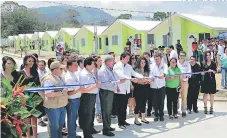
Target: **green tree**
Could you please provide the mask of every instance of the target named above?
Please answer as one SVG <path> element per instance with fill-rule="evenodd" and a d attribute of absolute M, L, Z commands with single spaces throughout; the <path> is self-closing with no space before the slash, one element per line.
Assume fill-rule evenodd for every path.
<path fill-rule="evenodd" d="M 132 15 L 130 14 L 122 14 L 118 16 L 117 19 L 131 19 L 132 17 Z"/>
<path fill-rule="evenodd" d="M 41 23 L 39 21 L 39 17 L 40 17 L 39 13 L 29 9 L 24 6 L 21 6 L 14 2 L 4 2 L 1 6 L 2 10 L 1 15 L 1 25 L 2 37 L 6 37 L 10 35 L 15 35 L 29 33 L 33 33 L 34 31 L 47 30 L 48 27 L 51 27 L 47 24 Z"/>
<path fill-rule="evenodd" d="M 164 21 L 167 17 L 168 19 L 168 14 L 164 12 L 158 12 L 160 11 L 156 12 L 155 12 L 153 16 L 153 18 L 149 17 L 146 18 L 149 20 L 160 21 Z"/>
<path fill-rule="evenodd" d="M 102 20 L 98 23 L 102 26 L 106 26 L 109 25 L 107 21 L 106 20 Z"/>

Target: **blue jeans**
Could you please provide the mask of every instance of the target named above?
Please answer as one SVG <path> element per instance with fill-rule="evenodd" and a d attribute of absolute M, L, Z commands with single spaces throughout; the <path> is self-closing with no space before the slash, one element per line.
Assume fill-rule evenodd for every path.
<path fill-rule="evenodd" d="M 101 106 L 99 94 L 97 94 L 96 99 L 96 103 L 95 107 L 96 106 L 95 108 L 96 110 L 95 109 L 96 113 L 94 114 L 98 115 L 101 114 Z"/>
<path fill-rule="evenodd" d="M 61 107 L 59 108 L 45 108 L 46 113 L 48 117 L 50 125 L 50 134 L 51 138 L 62 138 L 62 132 L 63 124 L 65 123 L 66 109 L 65 107 Z"/>
<path fill-rule="evenodd" d="M 222 76 L 221 83 L 222 87 L 227 87 L 227 69 L 226 69 L 222 67 L 221 70 Z"/>
<path fill-rule="evenodd" d="M 76 129 L 77 125 L 76 122 L 78 115 L 78 111 L 80 104 L 80 98 L 75 98 L 77 99 L 69 99 L 68 107 L 67 110 L 68 108 L 67 120 L 68 134 L 68 138 L 76 138 Z"/>

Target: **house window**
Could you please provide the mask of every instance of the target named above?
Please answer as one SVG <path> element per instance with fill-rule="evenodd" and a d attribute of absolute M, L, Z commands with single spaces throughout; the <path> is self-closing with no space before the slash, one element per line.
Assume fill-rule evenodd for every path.
<path fill-rule="evenodd" d="M 150 43 L 154 44 L 154 34 L 148 34 L 147 37 L 147 44 L 152 44 Z"/>
<path fill-rule="evenodd" d="M 210 38 L 210 33 L 199 33 L 199 41 L 203 41 L 202 40 Z"/>
<path fill-rule="evenodd" d="M 118 45 L 118 37 L 119 36 L 116 35 L 112 36 L 112 45 Z"/>
<path fill-rule="evenodd" d="M 106 36 L 105 41 L 106 46 L 108 46 L 108 36 L 107 38 Z"/>
<path fill-rule="evenodd" d="M 48 40 L 46 40 L 46 45 L 48 45 Z"/>
<path fill-rule="evenodd" d="M 167 35 L 163 35 L 163 46 L 167 47 L 168 45 L 168 36 Z"/>
<path fill-rule="evenodd" d="M 85 46 L 85 39 L 83 37 L 81 40 L 81 46 Z"/>
<path fill-rule="evenodd" d="M 102 49 L 102 45 L 101 38 L 99 38 L 99 49 Z"/>
<path fill-rule="evenodd" d="M 141 34 L 135 34 L 135 39 L 141 39 Z"/>

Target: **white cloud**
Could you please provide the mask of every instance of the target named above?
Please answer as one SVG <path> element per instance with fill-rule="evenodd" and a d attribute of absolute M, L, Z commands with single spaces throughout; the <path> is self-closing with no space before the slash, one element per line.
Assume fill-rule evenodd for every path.
<path fill-rule="evenodd" d="M 215 13 L 216 12 L 216 8 L 212 6 L 201 6 L 200 9 L 197 10 L 199 11 L 195 11 L 195 14 L 206 15 L 211 15 Z"/>

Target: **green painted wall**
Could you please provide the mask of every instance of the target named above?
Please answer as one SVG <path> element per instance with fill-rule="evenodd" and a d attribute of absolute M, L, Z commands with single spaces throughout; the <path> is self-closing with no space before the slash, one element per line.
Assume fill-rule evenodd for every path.
<path fill-rule="evenodd" d="M 108 28 L 107 32 L 103 35 L 104 43 L 104 50 L 103 50 L 105 53 L 105 37 L 108 37 L 109 45 L 107 48 L 108 49 L 107 52 L 111 52 L 113 51 L 116 55 L 120 55 L 123 52 L 126 45 L 127 40 L 129 36 L 135 36 L 135 34 L 141 34 L 142 48 L 141 53 L 148 50 L 147 38 L 147 34 L 146 32 L 138 31 L 132 29 L 120 23 L 116 22 L 109 28 Z M 118 45 L 112 45 L 112 36 L 113 36 L 116 35 L 118 36 Z"/>
<path fill-rule="evenodd" d="M 54 39 L 56 38 L 52 38 L 48 33 L 44 33 L 43 37 L 40 39 L 45 42 L 43 44 L 43 49 L 45 49 L 47 51 L 51 51 L 52 49 L 51 48 L 53 44 L 53 40 L 55 45 L 56 40 Z M 47 42 L 48 40 L 48 44 Z"/>
<path fill-rule="evenodd" d="M 181 27 L 182 33 L 181 38 L 181 42 L 185 49 L 186 52 L 187 50 L 188 45 L 187 43 L 188 35 L 191 34 L 195 34 L 198 41 L 199 39 L 199 33 L 210 33 L 210 36 L 213 37 L 217 36 L 218 32 L 217 31 L 201 25 L 196 23 L 192 22 L 189 20 L 183 18 L 179 19 L 181 20 Z"/>
<path fill-rule="evenodd" d="M 190 21 L 186 19 L 182 18 L 178 16 L 176 16 L 172 18 L 172 31 L 173 33 L 172 44 L 175 46 L 176 43 L 179 38 L 183 47 L 184 51 L 188 52 L 188 35 L 191 34 L 195 34 L 198 41 L 199 35 L 199 33 L 210 33 L 211 37 L 217 36 L 218 32 L 209 28 L 205 27 L 201 25 Z M 163 45 L 163 35 L 166 35 L 168 32 L 168 23 L 166 22 L 164 22 L 156 28 L 155 32 L 153 32 L 155 39 L 155 46 Z"/>

